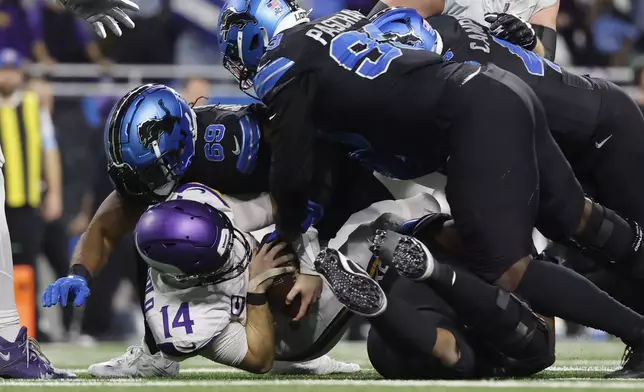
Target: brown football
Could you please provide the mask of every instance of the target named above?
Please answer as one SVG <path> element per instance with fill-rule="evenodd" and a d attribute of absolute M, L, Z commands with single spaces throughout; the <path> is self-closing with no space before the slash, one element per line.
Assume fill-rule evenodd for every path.
<path fill-rule="evenodd" d="M 294 286 L 296 279 L 296 275 L 293 273 L 288 273 L 283 275 L 276 277 L 271 287 L 266 291 L 267 298 L 271 311 L 273 311 L 281 313 L 292 319 L 298 314 L 301 302 L 300 296 L 297 296 L 290 305 L 286 305 L 285 301 L 288 294 Z"/>

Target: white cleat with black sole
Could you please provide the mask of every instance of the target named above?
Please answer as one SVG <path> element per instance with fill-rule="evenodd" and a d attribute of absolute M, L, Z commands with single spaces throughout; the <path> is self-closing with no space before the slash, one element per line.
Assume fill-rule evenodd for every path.
<path fill-rule="evenodd" d="M 370 249 L 375 256 L 379 257 L 382 262 L 387 265 L 393 265 L 400 275 L 404 276 L 412 280 L 420 281 L 429 278 L 434 270 L 434 259 L 431 253 L 423 243 L 415 238 L 397 233 L 393 231 L 383 230 L 376 230 L 376 234 L 372 239 Z"/>
<path fill-rule="evenodd" d="M 386 310 L 387 302 L 387 298 L 385 293 L 375 280 L 374 280 L 356 263 L 348 259 L 343 255 L 334 249 L 326 248 L 319 253 L 315 261 L 315 265 L 316 271 L 322 275 L 329 285 L 339 302 L 352 312 L 365 317 L 374 317 L 379 315 Z"/>

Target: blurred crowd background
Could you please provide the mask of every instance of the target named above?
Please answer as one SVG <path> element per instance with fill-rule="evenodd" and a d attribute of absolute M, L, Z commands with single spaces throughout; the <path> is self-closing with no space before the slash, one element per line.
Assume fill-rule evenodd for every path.
<path fill-rule="evenodd" d="M 19 91 L 22 97 L 38 96 L 38 125 L 19 127 L 5 119 L 0 126 L 14 129 L 15 137 L 23 136 L 26 141 L 22 149 L 4 135 L 0 138 L 8 163 L 25 166 L 15 176 L 24 176 L 23 185 L 15 178 L 8 178 L 7 208 L 15 263 L 28 268 L 16 271 L 16 289 L 22 316 L 35 312 L 33 303 L 39 304 L 40 287 L 26 295 L 34 284 L 38 288 L 67 273 L 71 249 L 100 203 L 112 189 L 105 170 L 106 164 L 103 148 L 103 124 L 108 112 L 119 97 L 135 85 L 148 82 L 162 82 L 177 88 L 191 103 L 244 103 L 251 100 L 241 93 L 226 71 L 221 66 L 216 34 L 217 19 L 223 0 L 140 0 L 141 11 L 132 15 L 138 28 L 125 31 L 121 38 L 97 39 L 88 24 L 67 12 L 54 0 L 0 0 L 0 97 L 0 110 L 19 109 L 23 116 L 29 116 L 29 107 L 7 99 Z M 558 22 L 557 62 L 578 71 L 605 77 L 625 87 L 644 106 L 644 18 L 644 0 L 561 0 Z M 41 341 L 55 340 L 89 344 L 101 340 L 132 340 L 141 336 L 141 318 L 131 281 L 134 274 L 133 247 L 131 237 L 121 245 L 94 284 L 89 302 L 82 310 L 64 309 L 38 310 L 39 318 L 33 317 Z M 348 7 L 368 13 L 376 0 L 303 0 L 316 18 Z M 29 144 L 31 126 L 41 128 L 41 143 Z M 361 339 L 365 333 L 359 325 L 348 334 L 350 339 Z M 572 335 L 581 331 L 571 325 L 567 330 Z M 30 148 L 41 149 L 36 154 Z"/>

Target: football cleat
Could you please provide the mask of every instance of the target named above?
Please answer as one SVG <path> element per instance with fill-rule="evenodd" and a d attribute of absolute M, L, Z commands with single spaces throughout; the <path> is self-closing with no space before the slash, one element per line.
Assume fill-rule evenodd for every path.
<path fill-rule="evenodd" d="M 103 378 L 164 378 L 177 377 L 179 374 L 179 363 L 163 357 L 160 351 L 152 355 L 145 352 L 141 346 L 130 346 L 124 354 L 108 361 L 91 365 L 88 369 L 89 374 L 96 377 Z"/>
<path fill-rule="evenodd" d="M 76 374 L 54 368 L 42 352 L 40 347 L 37 341 L 27 336 L 27 328 L 23 326 L 20 330 L 15 341 L 16 342 L 9 342 L 0 337 L 0 377 L 11 379 L 59 379 L 76 378 Z"/>
<path fill-rule="evenodd" d="M 632 347 L 626 347 L 622 361 L 622 368 L 606 375 L 605 378 L 614 379 L 635 379 L 644 378 L 644 350 L 640 347 L 636 348 Z"/>
<path fill-rule="evenodd" d="M 429 278 L 434 270 L 434 258 L 425 245 L 417 239 L 409 236 L 399 234 L 393 231 L 383 230 L 376 230 L 376 233 L 372 239 L 370 249 L 374 255 L 378 257 L 385 264 L 394 266 L 400 275 L 404 276 L 412 280 L 420 281 Z"/>
<path fill-rule="evenodd" d="M 375 317 L 385 311 L 387 304 L 387 299 L 385 293 L 375 280 L 372 279 L 359 265 L 348 259 L 343 255 L 334 249 L 326 248 L 319 253 L 315 261 L 315 268 L 325 279 L 334 293 L 336 297 L 346 308 L 355 313 L 367 317 Z"/>

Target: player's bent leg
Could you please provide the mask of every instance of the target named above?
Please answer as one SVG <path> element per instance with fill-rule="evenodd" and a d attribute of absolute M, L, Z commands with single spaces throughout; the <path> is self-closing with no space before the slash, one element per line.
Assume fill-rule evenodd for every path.
<path fill-rule="evenodd" d="M 456 311 L 460 320 L 466 323 L 474 333 L 478 340 L 488 342 L 500 353 L 517 361 L 507 364 L 497 363 L 477 372 L 482 376 L 499 376 L 507 374 L 510 370 L 509 365 L 516 365 L 513 371 L 524 376 L 533 374 L 554 362 L 554 345 L 551 351 L 543 351 L 550 341 L 547 326 L 527 305 L 508 292 L 485 282 L 468 272 L 434 260 L 427 247 L 418 239 L 394 233 L 380 230 L 374 235 L 372 250 L 385 263 L 393 265 L 401 275 L 425 282 L 446 302 Z M 445 216 L 431 215 L 415 224 L 420 231 L 411 230 L 417 235 L 428 238 L 428 233 L 423 231 L 436 229 L 435 224 L 445 222 Z M 431 268 L 426 267 L 431 263 Z"/>
<path fill-rule="evenodd" d="M 457 228 L 466 248 L 470 266 L 475 273 L 490 282 L 495 281 L 529 301 L 536 312 L 556 316 L 606 331 L 623 339 L 634 350 L 618 377 L 644 377 L 644 319 L 600 290 L 586 279 L 560 266 L 538 260 L 532 260 L 530 237 L 524 230 L 532 230 L 534 220 L 533 201 L 537 196 L 543 199 L 538 203 L 539 223 L 550 222 L 549 230 L 536 227 L 549 237 L 556 239 L 573 235 L 584 229 L 583 219 L 586 203 L 580 186 L 545 124 L 545 117 L 540 103 L 532 91 L 520 87 L 524 84 L 512 75 L 507 74 L 500 78 L 489 76 L 515 92 L 527 106 L 527 114 L 535 123 L 525 124 L 526 110 L 504 99 L 500 106 L 510 105 L 514 110 L 510 123 L 504 123 L 488 136 L 504 142 L 495 145 L 460 126 L 454 127 L 456 136 L 467 137 L 476 148 L 466 145 L 465 140 L 450 145 L 454 150 L 448 165 L 449 179 L 447 193 Z M 509 132 L 508 125 L 532 127 L 533 133 L 519 132 L 515 135 Z M 472 164 L 486 165 L 476 160 L 486 156 L 492 163 L 483 171 Z M 482 186 L 498 188 L 497 198 Z M 531 161 L 539 164 L 537 176 Z M 496 156 L 487 156 L 490 151 L 496 150 Z M 503 92 L 497 89 L 498 96 L 502 98 Z M 532 144 L 525 139 L 531 135 Z M 472 112 L 481 118 L 481 113 Z M 485 184 L 478 181 L 485 178 Z M 505 171 L 497 172 L 505 166 Z"/>
<path fill-rule="evenodd" d="M 370 361 L 375 370 L 383 377 L 389 379 L 464 379 L 473 377 L 475 373 L 475 357 L 474 352 L 462 334 L 447 317 L 432 310 L 413 308 L 413 313 L 407 314 L 407 318 L 398 320 L 398 325 L 391 325 L 386 329 L 382 323 L 376 324 L 372 323 L 367 342 L 367 350 Z M 400 329 L 416 328 L 420 331 L 428 331 L 436 329 L 439 333 L 430 354 L 424 348 L 428 338 L 423 339 L 421 333 L 418 334 L 417 344 L 410 346 L 407 340 L 409 334 L 399 334 Z M 408 323 L 412 317 L 415 323 Z"/>
<path fill-rule="evenodd" d="M 327 249 L 322 251 L 316 262 L 316 270 L 322 274 L 338 299 L 342 303 L 350 310 L 358 309 L 365 316 L 373 328 L 383 335 L 395 337 L 397 346 L 426 358 L 435 358 L 446 367 L 459 374 L 461 378 L 466 377 L 471 374 L 473 356 L 462 353 L 464 349 L 457 345 L 454 335 L 441 327 L 441 321 L 447 317 L 435 312 L 430 312 L 421 314 L 417 313 L 417 307 L 395 295 L 390 295 L 387 299 L 379 285 L 364 272 L 360 273 L 360 281 L 351 281 L 354 275 L 362 270 L 358 265 L 334 250 Z M 396 286 L 406 283 L 413 284 L 410 280 L 401 279 L 395 282 L 391 292 L 396 292 Z M 383 298 L 387 306 L 381 307 L 370 305 L 383 303 Z M 408 322 L 410 315 L 414 315 L 414 323 Z M 369 314 L 363 309 L 370 309 Z"/>
<path fill-rule="evenodd" d="M 166 358 L 159 352 L 152 354 L 144 348 L 144 345 L 129 347 L 124 354 L 108 361 L 91 365 L 88 369 L 89 374 L 95 377 L 106 378 L 166 378 L 178 376 L 180 367 L 179 363 Z"/>
<path fill-rule="evenodd" d="M 599 125 L 595 132 L 593 143 L 587 145 L 590 150 L 586 154 L 594 157 L 592 164 L 589 168 L 588 176 L 593 179 L 597 201 L 606 206 L 616 210 L 640 223 L 644 223 L 644 183 L 637 180 L 644 167 L 644 116 L 634 100 L 622 89 L 610 82 L 600 79 L 593 79 L 599 86 L 602 98 L 602 102 L 598 119 Z"/>
<path fill-rule="evenodd" d="M 483 67 L 479 75 L 462 84 L 457 91 L 448 93 L 448 101 L 459 99 L 458 109 L 462 111 L 449 129 L 449 159 L 447 163 L 447 178 L 446 194 L 459 235 L 462 240 L 467 257 L 463 259 L 474 273 L 489 282 L 493 282 L 510 266 L 518 260 L 530 254 L 532 250 L 532 231 L 539 206 L 540 186 L 534 139 L 536 118 L 544 115 L 537 99 L 527 85 L 514 76 L 494 66 Z M 495 96 L 494 103 L 483 98 L 487 96 Z M 500 121 L 489 121 L 497 117 Z"/>

